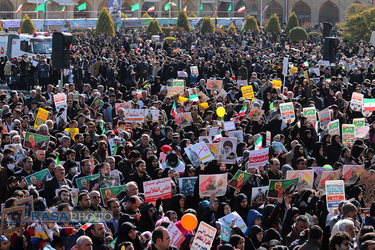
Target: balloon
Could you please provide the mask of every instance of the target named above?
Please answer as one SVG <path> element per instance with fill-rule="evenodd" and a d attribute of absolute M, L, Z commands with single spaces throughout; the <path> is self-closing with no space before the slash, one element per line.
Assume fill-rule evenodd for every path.
<path fill-rule="evenodd" d="M 198 221 L 195 215 L 190 213 L 186 213 L 188 214 L 183 215 L 181 219 L 181 223 L 183 227 L 187 230 L 192 231 L 197 228 L 198 222 Z"/>
<path fill-rule="evenodd" d="M 219 117 L 223 117 L 224 116 L 226 112 L 224 108 L 222 107 L 218 107 L 220 108 L 217 108 L 216 112 Z"/>
<path fill-rule="evenodd" d="M 328 169 L 332 170 L 333 169 L 332 166 L 331 166 L 328 164 L 327 164 L 323 166 L 324 169 Z"/>

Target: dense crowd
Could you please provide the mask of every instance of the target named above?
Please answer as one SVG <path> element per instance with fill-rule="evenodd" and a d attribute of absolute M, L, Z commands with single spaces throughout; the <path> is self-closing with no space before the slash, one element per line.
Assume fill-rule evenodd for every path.
<path fill-rule="evenodd" d="M 27 88 L 30 93 L 0 90 L 1 134 L 0 199 L 2 205 L 2 232 L 0 249 L 46 249 L 47 244 L 56 249 L 200 249 L 375 249 L 375 206 L 372 174 L 374 176 L 375 114 L 352 105 L 353 93 L 362 94 L 364 99 L 375 98 L 375 47 L 364 41 L 351 44 L 341 38 L 336 53 L 335 64 L 323 62 L 322 39 L 291 44 L 284 32 L 280 34 L 218 31 L 212 34 L 201 34 L 198 29 L 188 33 L 171 33 L 177 39 L 171 45 L 163 41 L 165 34 L 153 38 L 142 29 L 118 30 L 115 37 L 95 36 L 89 29 L 74 37 L 70 53 L 71 68 L 64 70 L 63 83 L 59 86 L 60 70 L 53 69 L 51 59 L 43 55 L 0 59 L 0 81 L 15 89 Z M 18 201 L 32 196 L 33 211 L 110 211 L 114 217 L 110 221 L 50 222 L 39 220 L 19 225 L 10 209 L 19 207 Z M 332 175 L 327 180 L 342 180 L 345 185 L 344 200 L 338 201 L 331 214 L 322 179 L 326 170 Z M 168 178 L 169 196 L 149 202 L 144 182 Z M 272 181 L 288 179 L 288 171 L 314 170 L 307 178 L 298 179 L 297 188 L 279 191 L 278 182 L 271 188 Z M 342 125 L 352 124 L 362 118 L 365 134 L 343 138 Z M 210 161 L 204 161 L 192 148 L 201 142 L 219 145 L 219 154 L 210 147 Z M 145 116 L 142 121 L 129 122 L 129 110 L 157 111 L 157 118 Z M 329 121 L 339 121 L 338 133 L 332 134 L 317 114 L 325 110 L 329 113 Z M 250 168 L 254 152 L 266 148 L 268 153 L 266 164 Z M 217 229 L 211 240 L 205 241 L 198 229 L 202 224 Z M 227 184 L 240 170 L 250 175 L 243 183 L 238 177 L 237 188 Z M 292 102 L 294 117 L 286 120 L 280 107 Z M 65 94 L 66 107 L 61 108 L 55 98 L 60 93 Z M 253 97 L 243 96 L 242 88 L 252 86 Z M 183 242 L 171 242 L 177 231 L 184 236 Z M 188 228 L 182 218 L 189 214 L 188 224 L 198 220 L 194 228 Z M 304 108 L 315 108 L 315 117 L 305 115 Z M 183 88 L 175 88 L 175 79 L 183 79 Z M 348 176 L 342 172 L 350 166 L 354 175 Z M 225 182 L 215 182 L 215 177 L 226 175 Z M 231 130 L 224 127 L 231 121 L 235 122 Z M 230 134 L 234 131 L 239 132 L 234 141 Z M 211 175 L 206 184 L 200 179 Z M 212 79 L 222 84 L 212 86 Z M 224 239 L 225 231 L 229 230 L 228 239 Z M 47 110 L 47 115 L 43 119 L 41 112 Z M 219 186 L 224 187 L 222 193 L 218 192 Z"/>

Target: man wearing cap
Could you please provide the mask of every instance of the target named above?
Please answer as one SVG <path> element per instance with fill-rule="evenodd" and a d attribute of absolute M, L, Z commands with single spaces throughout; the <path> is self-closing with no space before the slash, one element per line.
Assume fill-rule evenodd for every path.
<path fill-rule="evenodd" d="M 13 197 L 13 193 L 17 190 L 24 189 L 27 184 L 25 180 L 20 181 L 19 177 L 11 176 L 7 179 L 7 182 L 8 190 L 5 195 L 5 200 L 6 200 L 11 197 Z"/>

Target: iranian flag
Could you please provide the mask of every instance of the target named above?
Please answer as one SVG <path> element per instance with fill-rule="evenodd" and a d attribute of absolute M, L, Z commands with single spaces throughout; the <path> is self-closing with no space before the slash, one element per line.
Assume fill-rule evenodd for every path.
<path fill-rule="evenodd" d="M 176 118 L 177 110 L 176 104 L 175 101 L 171 110 L 171 115 L 175 118 Z"/>
<path fill-rule="evenodd" d="M 21 3 L 16 11 L 17 15 L 20 11 L 21 12 L 23 4 L 22 6 L 22 3 Z"/>
<path fill-rule="evenodd" d="M 147 11 L 148 12 L 154 12 L 156 8 L 155 5 L 151 6 Z"/>
<path fill-rule="evenodd" d="M 375 99 L 363 99 L 363 105 L 364 111 L 375 111 Z"/>
<path fill-rule="evenodd" d="M 241 109 L 239 113 L 238 112 L 238 116 L 244 116 L 246 114 L 246 110 L 247 108 L 246 103 Z"/>
<path fill-rule="evenodd" d="M 214 137 L 212 142 L 214 143 L 215 142 L 219 142 L 221 140 L 222 136 L 220 129 Z"/>
<path fill-rule="evenodd" d="M 319 127 L 319 121 L 315 121 L 313 124 L 313 126 L 317 133 L 318 133 Z"/>
<path fill-rule="evenodd" d="M 261 15 L 266 11 L 269 6 L 267 4 L 262 11 L 261 14 Z"/>
<path fill-rule="evenodd" d="M 64 4 L 62 8 L 60 11 L 61 13 L 65 13 L 66 9 L 66 6 Z"/>
<path fill-rule="evenodd" d="M 185 5 L 184 10 L 185 15 L 187 12 L 187 5 Z"/>
<path fill-rule="evenodd" d="M 192 95 L 188 98 L 193 102 L 198 102 L 199 104 L 199 98 L 197 94 L 193 95 Z"/>
<path fill-rule="evenodd" d="M 238 13 L 243 13 L 246 9 L 245 5 L 244 5 L 238 9 L 237 12 Z"/>
<path fill-rule="evenodd" d="M 302 65 L 302 67 L 309 67 L 309 65 L 308 61 L 305 61 Z"/>
<path fill-rule="evenodd" d="M 215 13 L 216 17 L 218 13 L 218 9 L 216 5 L 215 7 Z"/>
<path fill-rule="evenodd" d="M 259 137 L 254 144 L 254 150 L 258 150 L 262 149 L 262 136 L 259 136 Z"/>

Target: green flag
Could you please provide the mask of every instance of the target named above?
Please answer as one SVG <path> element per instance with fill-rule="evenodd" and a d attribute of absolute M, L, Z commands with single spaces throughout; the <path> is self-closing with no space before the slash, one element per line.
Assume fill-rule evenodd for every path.
<path fill-rule="evenodd" d="M 170 3 L 167 3 L 164 7 L 165 11 L 169 11 L 170 7 Z"/>
<path fill-rule="evenodd" d="M 135 11 L 140 9 L 140 4 L 138 3 L 136 4 L 131 6 L 131 11 Z"/>
<path fill-rule="evenodd" d="M 86 3 L 84 3 L 82 4 L 78 6 L 77 5 L 77 9 L 78 11 L 85 10 L 86 10 Z"/>
<path fill-rule="evenodd" d="M 56 165 L 60 165 L 60 163 L 59 156 L 57 156 L 55 160 L 56 160 Z"/>
<path fill-rule="evenodd" d="M 228 12 L 232 11 L 232 4 L 231 4 L 228 9 Z"/>
<path fill-rule="evenodd" d="M 34 11 L 37 12 L 42 11 L 46 11 L 46 5 L 48 1 L 45 1 L 45 2 L 37 6 Z"/>
<path fill-rule="evenodd" d="M 203 8 L 203 4 L 201 4 L 200 6 L 200 10 L 199 8 L 198 13 L 200 13 Z"/>

